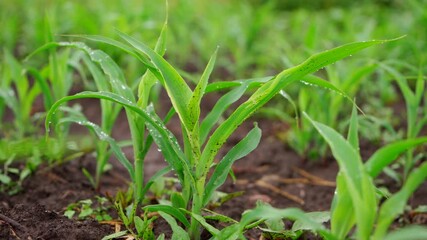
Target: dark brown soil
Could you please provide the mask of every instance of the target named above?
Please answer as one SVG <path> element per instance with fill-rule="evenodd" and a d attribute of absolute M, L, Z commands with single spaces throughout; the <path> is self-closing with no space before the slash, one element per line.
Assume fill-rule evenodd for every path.
<path fill-rule="evenodd" d="M 95 168 L 95 160 L 89 156 L 84 157 L 53 167 L 42 167 L 23 184 L 23 191 L 14 196 L 0 195 L 0 239 L 100 239 L 104 236 L 113 233 L 115 228 L 111 225 L 98 223 L 94 220 L 78 221 L 69 219 L 63 216 L 64 210 L 68 204 L 84 199 L 92 198 L 96 195 L 104 195 L 107 191 L 111 196 L 119 189 L 125 190 L 127 186 L 127 173 L 114 159 L 112 163 L 115 167 L 103 177 L 100 192 L 94 191 L 86 177 L 82 173 L 81 168 L 86 168 L 93 172 Z M 277 208 L 297 207 L 307 211 L 325 211 L 329 210 L 334 191 L 333 185 L 338 168 L 337 164 L 332 160 L 313 162 L 304 161 L 275 136 L 288 128 L 284 123 L 267 120 L 255 119 L 263 131 L 263 138 L 258 148 L 247 157 L 238 161 L 233 168 L 237 178 L 236 182 L 228 181 L 221 190 L 228 193 L 233 192 L 244 191 L 243 195 L 229 201 L 214 210 L 235 219 L 239 219 L 243 211 L 255 207 L 257 201 L 266 202 Z M 146 175 L 150 176 L 165 164 L 158 152 L 154 150 L 149 153 L 146 165 Z M 223 152 L 230 148 L 246 135 L 253 125 L 249 122 L 242 125 L 227 143 Z M 114 136 L 123 139 L 129 138 L 127 123 L 122 114 L 115 127 Z M 424 184 L 411 201 L 412 206 L 427 205 L 427 184 Z M 98 104 L 91 102 L 85 104 L 85 112 L 96 121 Z M 259 239 L 261 233 L 257 230 L 251 230 L 247 235 L 249 239 Z M 155 224 L 157 233 L 170 231 L 167 227 L 163 230 L 164 224 Z M 180 127 L 172 122 L 169 126 L 174 132 L 179 131 Z M 131 149 L 127 149 L 126 153 L 131 157 Z M 373 151 L 366 151 L 367 156 Z M 418 222 L 426 224 L 425 220 Z M 77 128 L 72 131 L 81 131 Z"/>

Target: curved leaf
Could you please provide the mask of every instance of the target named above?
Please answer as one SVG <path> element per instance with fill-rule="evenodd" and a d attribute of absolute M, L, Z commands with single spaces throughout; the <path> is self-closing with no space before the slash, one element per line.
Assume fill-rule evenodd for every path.
<path fill-rule="evenodd" d="M 403 240 L 401 239 L 410 240 L 425 240 L 425 236 L 427 236 L 427 228 L 423 226 L 410 226 L 395 231 L 388 234 L 384 239 L 391 240 Z"/>
<path fill-rule="evenodd" d="M 149 205 L 142 208 L 143 209 L 152 212 L 164 212 L 170 215 L 171 215 L 182 223 L 184 224 L 184 226 L 188 228 L 190 225 L 189 221 L 187 219 L 183 213 L 178 209 L 175 208 L 171 206 L 165 205 Z"/>
<path fill-rule="evenodd" d="M 189 132 L 191 131 L 190 117 L 187 110 L 187 106 L 191 98 L 192 92 L 184 80 L 174 68 L 161 56 L 144 44 L 129 36 L 125 34 L 118 31 L 118 35 L 127 42 L 131 45 L 139 52 L 148 56 L 156 67 L 157 70 L 161 72 L 162 78 L 159 79 L 162 84 L 165 88 L 172 102 L 172 104 L 176 110 L 181 120 L 181 121 Z"/>
<path fill-rule="evenodd" d="M 381 207 L 379 214 L 377 226 L 374 236 L 374 239 L 387 239 L 389 238 L 384 238 L 390 225 L 396 218 L 400 214 L 402 214 L 407 204 L 408 200 L 422 183 L 426 180 L 427 176 L 427 162 L 416 169 L 417 170 L 412 171 L 407 180 L 401 189 L 391 197 L 385 201 Z"/>
<path fill-rule="evenodd" d="M 174 240 L 190 240 L 190 238 L 187 232 L 181 227 L 180 227 L 172 216 L 164 212 L 160 211 L 159 210 L 159 214 L 167 221 L 171 228 L 173 233 L 171 239 Z"/>
<path fill-rule="evenodd" d="M 146 122 L 152 126 L 151 128 L 153 132 L 153 138 L 159 146 L 165 147 L 164 151 L 174 156 L 170 158 L 166 158 L 166 160 L 175 170 L 179 177 L 183 177 L 185 171 L 190 176 L 192 176 L 187 162 L 184 155 L 180 149 L 175 137 L 173 135 L 158 118 L 155 118 L 144 110 L 140 108 L 130 101 L 116 94 L 108 92 L 94 92 L 86 91 L 78 94 L 62 98 L 55 103 L 49 111 L 47 115 L 45 125 L 47 130 L 48 130 L 53 116 L 58 107 L 63 103 L 71 100 L 85 98 L 91 98 L 106 99 L 118 103 L 142 117 Z"/>
<path fill-rule="evenodd" d="M 399 155 L 400 155 L 409 149 L 421 144 L 427 143 L 427 137 L 420 137 L 420 138 L 401 140 L 387 145 L 378 150 L 369 158 L 365 164 L 365 167 L 370 175 L 374 178 L 380 174 L 383 169 L 397 159 Z"/>
<path fill-rule="evenodd" d="M 255 124 L 254 128 L 247 134 L 243 140 L 242 140 L 229 151 L 217 165 L 210 179 L 205 188 L 203 204 L 205 206 L 209 201 L 214 191 L 224 183 L 230 170 L 233 163 L 237 160 L 244 157 L 254 150 L 258 145 L 260 141 L 261 137 L 261 129 Z"/>
<path fill-rule="evenodd" d="M 374 41 L 359 42 L 347 44 L 330 50 L 315 54 L 299 65 L 282 72 L 259 88 L 246 102 L 242 104 L 232 113 L 230 117 L 221 124 L 212 135 L 207 143 L 205 148 L 202 154 L 199 168 L 197 172 L 197 177 L 198 177 L 207 173 L 215 155 L 235 129 L 258 109 L 265 104 L 278 93 L 278 92 L 291 83 L 301 79 L 305 76 L 314 72 L 330 64 L 366 48 L 371 46 L 384 43 L 393 40 L 372 40 Z"/>
<path fill-rule="evenodd" d="M 297 220 L 307 226 L 314 231 L 319 233 L 328 239 L 337 239 L 327 231 L 324 226 L 315 221 L 311 220 L 304 212 L 299 209 L 293 208 L 283 209 L 279 209 L 266 205 L 261 205 L 252 210 L 246 211 L 243 215 L 240 222 L 232 225 L 223 229 L 216 235 L 214 239 L 222 240 L 223 239 L 230 239 L 228 240 L 236 239 L 242 235 L 244 230 L 247 225 L 256 221 L 262 220 L 284 218 L 293 220 Z"/>
<path fill-rule="evenodd" d="M 333 155 L 340 167 L 340 171 L 345 179 L 347 190 L 351 197 L 357 224 L 357 236 L 361 239 L 368 239 L 374 224 L 377 206 L 376 199 L 375 187 L 370 177 L 365 169 L 360 156 L 354 147 L 337 132 L 333 129 L 323 124 L 313 121 L 306 113 L 305 115 L 330 146 Z"/>
<path fill-rule="evenodd" d="M 115 155 L 119 161 L 127 170 L 128 171 L 131 178 L 133 181 L 135 178 L 135 173 L 132 165 L 123 152 L 117 142 L 106 133 L 97 125 L 91 122 L 84 118 L 80 117 L 72 116 L 74 117 L 66 117 L 62 118 L 58 121 L 58 125 L 63 123 L 70 122 L 76 123 L 78 124 L 86 127 L 96 134 L 100 140 L 108 142 L 112 151 Z"/>

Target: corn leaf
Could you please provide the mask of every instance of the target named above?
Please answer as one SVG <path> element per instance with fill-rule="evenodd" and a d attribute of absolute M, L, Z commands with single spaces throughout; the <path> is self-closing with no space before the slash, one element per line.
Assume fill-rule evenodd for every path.
<path fill-rule="evenodd" d="M 190 224 L 185 216 L 180 210 L 168 205 L 150 205 L 143 207 L 143 209 L 151 212 L 163 212 L 173 216 L 174 217 L 182 223 L 183 223 L 185 227 L 189 227 L 190 225 Z"/>
<path fill-rule="evenodd" d="M 105 141 L 109 143 L 112 151 L 115 155 L 119 161 L 127 170 L 132 180 L 136 179 L 135 178 L 135 173 L 132 165 L 130 161 L 128 160 L 123 152 L 117 142 L 106 133 L 97 125 L 81 116 L 80 117 L 74 116 L 69 116 L 71 117 L 66 117 L 62 118 L 58 121 L 58 125 L 61 124 L 68 122 L 72 122 L 86 127 L 96 134 L 101 141 Z"/>
<path fill-rule="evenodd" d="M 228 173 L 231 169 L 231 167 L 235 161 L 244 157 L 254 150 L 258 145 L 260 141 L 261 137 L 261 130 L 255 123 L 255 127 L 247 134 L 243 140 L 242 140 L 229 151 L 217 165 L 210 179 L 205 188 L 204 199 L 204 205 L 207 205 L 214 191 L 224 183 L 227 177 Z"/>
<path fill-rule="evenodd" d="M 306 226 L 315 231 L 318 232 L 329 239 L 335 239 L 324 227 L 324 226 L 315 221 L 311 220 L 305 213 L 300 210 L 295 208 L 281 209 L 277 209 L 273 207 L 266 205 L 260 205 L 254 209 L 245 212 L 242 217 L 239 223 L 234 224 L 227 227 L 222 230 L 214 236 L 214 239 L 228 239 L 230 240 L 239 238 L 243 234 L 245 227 L 254 222 L 261 220 L 284 218 L 294 220 L 298 220 Z"/>
<path fill-rule="evenodd" d="M 220 231 L 208 223 L 204 217 L 200 215 L 187 211 L 186 212 L 191 215 L 191 217 L 198 221 L 204 228 L 214 236 L 218 234 Z"/>
<path fill-rule="evenodd" d="M 141 196 L 145 196 L 145 195 L 148 191 L 152 185 L 155 181 L 171 171 L 172 169 L 171 165 L 156 172 L 147 182 L 144 187 L 142 191 Z"/>
<path fill-rule="evenodd" d="M 165 88 L 172 102 L 172 104 L 176 110 L 181 120 L 188 132 L 192 131 L 190 118 L 189 113 L 187 110 L 187 106 L 189 102 L 192 95 L 192 91 L 185 82 L 184 80 L 174 68 L 161 56 L 144 44 L 129 36 L 123 33 L 119 32 L 118 33 L 119 36 L 126 41 L 131 45 L 139 52 L 148 56 L 157 69 L 161 73 L 162 77 L 160 81 Z"/>
<path fill-rule="evenodd" d="M 314 121 L 305 114 L 305 115 L 310 121 L 330 146 L 333 155 L 337 161 L 340 167 L 340 171 L 345 179 L 348 192 L 351 197 L 357 224 L 357 235 L 359 239 L 368 239 L 371 233 L 375 219 L 377 206 L 376 201 L 375 188 L 370 177 L 365 169 L 360 156 L 354 147 L 348 142 L 338 133 L 330 127 Z"/>
<path fill-rule="evenodd" d="M 230 105 L 240 99 L 245 92 L 248 86 L 247 84 L 243 84 L 229 92 L 223 95 L 217 102 L 211 111 L 206 116 L 201 123 L 200 130 L 200 144 L 203 144 L 206 140 L 210 132 L 222 115 Z"/>
<path fill-rule="evenodd" d="M 207 173 L 215 155 L 235 129 L 258 109 L 265 104 L 281 90 L 289 84 L 299 80 L 305 76 L 341 59 L 351 55 L 359 51 L 371 46 L 388 42 L 388 40 L 383 40 L 377 41 L 373 41 L 359 42 L 347 44 L 321 53 L 315 54 L 299 65 L 284 71 L 280 73 L 262 86 L 244 103 L 239 106 L 231 115 L 231 116 L 220 125 L 212 135 L 207 143 L 205 148 L 201 156 L 201 163 L 198 170 L 197 176 Z"/>
<path fill-rule="evenodd" d="M 76 99 L 87 98 L 92 98 L 105 99 L 119 104 L 143 118 L 150 127 L 154 139 L 157 145 L 162 148 L 163 154 L 165 154 L 166 159 L 171 166 L 175 170 L 179 177 L 183 177 L 184 173 L 191 176 L 188 163 L 183 155 L 175 138 L 171 132 L 167 130 L 162 121 L 158 119 L 158 117 L 153 116 L 144 110 L 139 108 L 136 104 L 116 94 L 108 92 L 95 92 L 85 91 L 71 96 L 65 97 L 57 101 L 52 107 L 48 113 L 46 119 L 46 129 L 49 129 L 49 125 L 55 112 L 60 105 L 65 102 Z"/>
<path fill-rule="evenodd" d="M 213 70 L 216 59 L 218 48 L 211 57 L 211 58 L 208 63 L 205 70 L 202 75 L 199 81 L 194 90 L 190 100 L 188 104 L 188 109 L 190 116 L 191 125 L 194 129 L 194 125 L 198 124 L 198 122 L 200 115 L 200 106 L 201 100 L 205 92 L 205 90 L 208 84 L 208 80 Z"/>
<path fill-rule="evenodd" d="M 105 74 L 109 77 L 111 86 L 113 90 L 122 96 L 135 103 L 135 99 L 132 91 L 127 85 L 123 73 L 120 68 L 107 54 L 100 50 L 93 50 L 85 44 L 81 42 L 52 42 L 48 43 L 32 52 L 26 59 L 30 58 L 34 55 L 38 53 L 52 48 L 60 47 L 71 47 L 76 48 L 83 51 L 88 54 L 92 61 L 98 63 L 102 69 Z"/>
<path fill-rule="evenodd" d="M 331 233 L 339 239 L 345 239 L 347 235 L 354 225 L 355 223 L 355 219 L 354 208 L 352 204 L 351 196 L 347 187 L 346 178 L 344 177 L 342 172 L 339 172 L 337 176 L 336 182 L 337 186 L 334 196 L 331 208 Z"/>
<path fill-rule="evenodd" d="M 350 122 L 349 130 L 347 140 L 353 147 L 356 151 L 359 151 L 359 147 L 358 128 L 358 122 L 356 105 L 354 103 L 351 117 Z"/>
<path fill-rule="evenodd" d="M 407 180 L 401 189 L 391 197 L 385 201 L 382 205 L 380 209 L 377 226 L 374 236 L 374 239 L 384 239 L 384 238 L 391 223 L 395 220 L 398 215 L 403 213 L 406 206 L 408 200 L 413 194 L 418 187 L 426 180 L 427 176 L 427 163 L 425 163 L 415 170 L 411 172 Z"/>
<path fill-rule="evenodd" d="M 420 137 L 420 138 L 401 140 L 387 145 L 378 150 L 369 158 L 365 164 L 365 166 L 369 174 L 374 178 L 379 175 L 384 168 L 389 165 L 399 157 L 403 153 L 409 149 L 421 144 L 427 143 L 427 137 Z"/>
<path fill-rule="evenodd" d="M 403 240 L 401 239 L 410 240 L 425 240 L 425 236 L 427 236 L 427 228 L 423 226 L 410 226 L 395 231 L 388 234 L 384 239 L 391 240 Z"/>
<path fill-rule="evenodd" d="M 160 211 L 159 212 L 159 213 L 168 223 L 173 231 L 171 239 L 174 240 L 190 240 L 190 238 L 188 234 L 183 228 L 179 226 L 174 218 L 170 215 L 164 212 Z"/>

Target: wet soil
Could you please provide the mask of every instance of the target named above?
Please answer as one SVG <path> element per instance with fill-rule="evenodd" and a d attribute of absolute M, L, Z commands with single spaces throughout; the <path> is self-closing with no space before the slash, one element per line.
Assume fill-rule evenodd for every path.
<path fill-rule="evenodd" d="M 297 207 L 307 211 L 325 211 L 329 210 L 334 191 L 334 182 L 338 169 L 336 162 L 331 159 L 315 162 L 302 159 L 278 139 L 278 134 L 288 129 L 287 125 L 281 122 L 255 118 L 242 125 L 238 130 L 229 140 L 219 155 L 218 160 L 229 149 L 245 136 L 253 126 L 252 122 L 257 121 L 264 134 L 260 144 L 256 150 L 246 157 L 236 162 L 233 168 L 237 180 L 234 182 L 229 179 L 220 190 L 228 193 L 243 191 L 242 195 L 227 202 L 214 210 L 235 219 L 239 219 L 244 211 L 255 207 L 258 200 L 266 202 L 277 208 Z M 115 232 L 118 225 L 110 222 L 100 223 L 94 220 L 81 221 L 67 218 L 63 215 L 66 206 L 74 202 L 85 199 L 92 198 L 96 195 L 113 195 L 119 190 L 125 191 L 128 186 L 128 174 L 115 159 L 110 160 L 114 168 L 107 172 L 102 179 L 101 188 L 98 192 L 94 190 L 86 177 L 82 174 L 82 167 L 93 173 L 95 169 L 95 159 L 88 154 L 80 158 L 55 166 L 43 166 L 23 183 L 23 190 L 15 196 L 0 194 L 0 239 L 100 239 L 104 236 Z M 152 150 L 148 155 L 146 163 L 146 174 L 148 178 L 162 167 L 166 165 L 159 152 Z M 130 136 L 125 117 L 122 113 L 117 122 L 113 136 L 120 139 L 126 139 Z M 427 205 L 427 183 L 423 184 L 410 201 L 412 206 Z M 84 102 L 84 111 L 95 123 L 99 117 L 98 103 L 94 101 Z M 165 232 L 170 237 L 170 230 L 168 226 L 160 221 L 155 224 L 155 233 Z M 426 219 L 419 216 L 409 214 L 405 217 L 405 221 L 426 224 Z M 248 232 L 247 237 L 251 239 L 260 239 L 261 232 L 255 229 Z M 180 128 L 175 119 L 167 126 L 178 135 Z M 369 143 L 365 143 L 369 150 L 363 152 L 365 160 L 375 150 Z M 124 150 L 128 157 L 132 156 L 132 148 L 128 148 Z M 74 126 L 72 132 L 81 132 L 85 130 Z M 207 102 L 207 108 L 211 107 L 212 103 Z"/>

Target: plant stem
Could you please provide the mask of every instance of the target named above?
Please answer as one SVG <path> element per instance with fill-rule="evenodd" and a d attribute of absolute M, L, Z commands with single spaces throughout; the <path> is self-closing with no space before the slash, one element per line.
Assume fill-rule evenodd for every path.
<path fill-rule="evenodd" d="M 203 206 L 203 198 L 204 190 L 205 176 L 204 176 L 198 180 L 196 184 L 197 184 L 195 192 L 193 194 L 193 201 L 192 208 L 191 212 L 198 215 L 201 215 L 201 210 Z M 192 218 L 191 219 L 191 223 L 189 233 L 190 231 L 190 238 L 195 240 L 199 240 L 201 234 L 200 230 L 201 230 L 200 224 L 196 219 Z"/>

